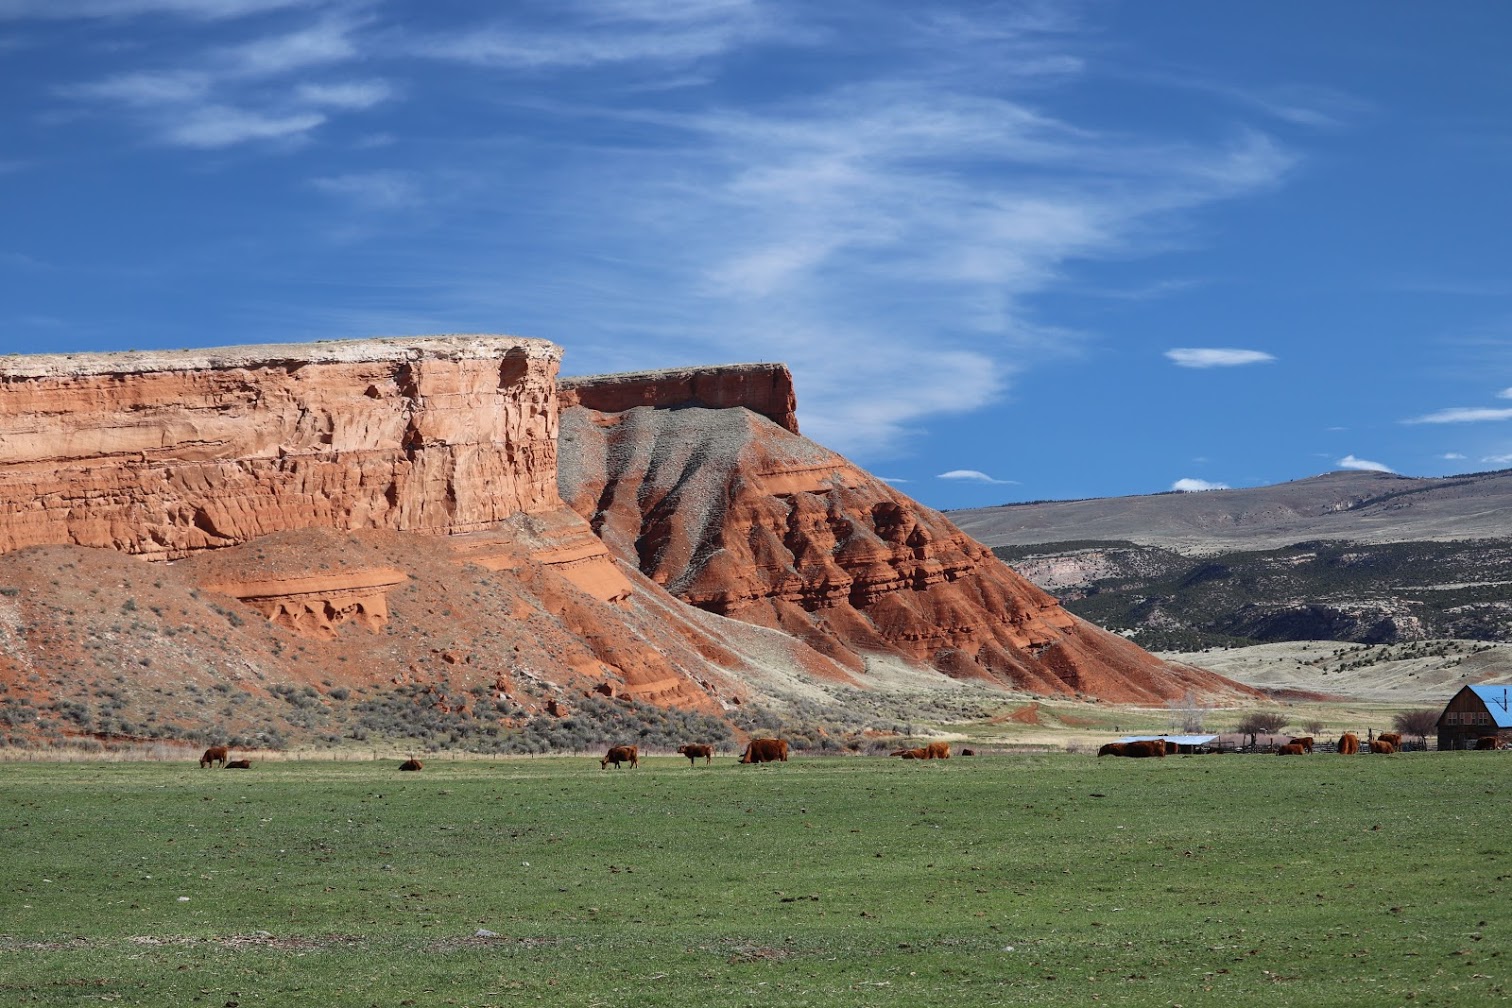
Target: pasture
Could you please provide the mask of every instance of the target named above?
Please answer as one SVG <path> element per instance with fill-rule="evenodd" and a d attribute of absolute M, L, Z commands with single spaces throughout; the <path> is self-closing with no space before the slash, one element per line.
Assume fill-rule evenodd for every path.
<path fill-rule="evenodd" d="M 194 763 L 0 764 L 0 1005 L 402 1006 L 552 1004 L 583 1006 L 862 1006 L 1383 1004 L 1474 1005 L 1508 1001 L 1512 871 L 1507 753 L 1455 753 L 1349 757 L 1209 756 L 1126 761 L 1065 754 L 926 761 L 842 757 L 738 768 L 729 754 L 692 768 L 683 757 L 652 757 L 616 773 L 585 757 L 431 763 L 420 773 L 398 773 L 395 763 L 260 762 L 250 771 L 199 770 Z"/>

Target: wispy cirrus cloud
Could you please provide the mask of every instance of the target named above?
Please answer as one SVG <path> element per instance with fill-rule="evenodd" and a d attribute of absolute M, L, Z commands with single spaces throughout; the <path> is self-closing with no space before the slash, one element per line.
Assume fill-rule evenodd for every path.
<path fill-rule="evenodd" d="M 1370 471 L 1388 473 L 1395 473 L 1393 469 L 1383 463 L 1358 458 L 1351 454 L 1339 459 L 1336 463 L 1341 469 L 1363 471 Z"/>
<path fill-rule="evenodd" d="M 1408 424 L 1439 424 L 1488 422 L 1512 419 L 1512 408 L 1466 407 L 1453 407 L 1401 421 Z"/>
<path fill-rule="evenodd" d="M 272 11 L 327 6 L 331 0 L 0 0 L 0 20 L 56 20 L 136 17 L 146 15 L 170 15 L 205 21 L 229 20 Z"/>
<path fill-rule="evenodd" d="M 516 317 L 537 304 L 541 333 L 572 332 L 572 366 L 590 370 L 748 358 L 752 345 L 792 366 L 800 384 L 804 431 L 843 451 L 882 458 L 904 453 L 923 422 L 1002 401 L 1025 371 L 1098 338 L 1043 323 L 1032 308 L 1035 297 L 1066 283 L 1085 261 L 1146 256 L 1169 234 L 1188 239 L 1191 211 L 1272 188 L 1286 178 L 1298 156 L 1275 138 L 1237 122 L 1217 139 L 1096 128 L 1056 110 L 1050 92 L 1084 74 L 1097 52 L 1075 10 L 1052 4 L 950 10 L 821 8 L 778 0 L 568 0 L 438 15 L 421 30 L 380 5 L 291 5 L 266 28 L 228 45 L 225 32 L 166 65 L 145 64 L 74 87 L 68 97 L 125 117 L 161 145 L 206 150 L 257 142 L 293 146 L 340 117 L 394 102 L 399 93 L 385 67 L 404 64 L 404 98 L 419 100 L 439 69 L 482 76 L 487 94 L 505 97 L 487 132 L 447 140 L 446 156 L 467 175 L 468 217 L 446 221 L 448 242 L 399 268 L 407 301 L 380 318 L 364 305 L 335 320 L 311 308 L 315 331 L 411 331 Z M 363 215 L 417 204 L 431 169 L 397 172 L 357 163 L 313 169 L 301 183 L 335 197 L 330 212 Z M 808 64 L 811 84 L 741 95 L 747 62 L 778 50 Z M 690 87 L 719 78 L 694 101 L 664 101 L 659 86 Z M 522 234 L 541 252 L 521 263 Z"/>
<path fill-rule="evenodd" d="M 182 66 L 167 69 L 133 70 L 59 88 L 60 96 L 106 109 L 119 106 L 158 143 L 189 148 L 218 149 L 250 142 L 299 139 L 327 122 L 334 112 L 364 110 L 391 98 L 395 91 L 386 81 L 375 78 L 307 80 L 299 78 L 352 61 L 358 54 L 355 35 L 362 22 L 349 15 L 317 12 L 313 20 L 292 29 L 258 36 L 236 44 L 208 46 Z M 148 13 L 156 8 L 123 6 L 123 12 Z M 323 5 L 302 4 L 313 9 Z"/>
<path fill-rule="evenodd" d="M 181 118 L 164 126 L 164 140 L 180 146 L 205 149 L 219 149 L 250 141 L 283 139 L 300 137 L 326 121 L 326 116 L 312 112 L 304 112 L 279 115 L 246 110 L 224 105 L 208 104 L 184 110 Z"/>
<path fill-rule="evenodd" d="M 1276 358 L 1270 354 L 1259 350 L 1231 348 L 1174 348 L 1164 352 L 1164 356 L 1178 366 L 1199 369 L 1219 367 L 1232 367 L 1274 362 Z"/>
<path fill-rule="evenodd" d="M 723 54 L 740 46 L 796 34 L 780 5 L 762 0 L 684 0 L 664 2 L 564 3 L 564 17 L 549 28 L 506 19 L 430 35 L 412 42 L 414 52 L 427 56 L 519 71 L 582 69 L 600 65 L 637 63 L 683 65 Z"/>
<path fill-rule="evenodd" d="M 1183 478 L 1175 481 L 1172 485 L 1170 490 L 1178 492 L 1199 492 L 1213 490 L 1222 490 L 1231 489 L 1230 485 L 1219 482 L 1213 482 L 1196 478 Z"/>
<path fill-rule="evenodd" d="M 422 201 L 421 189 L 417 180 L 410 174 L 396 171 L 374 171 L 315 178 L 309 183 L 317 190 L 345 198 L 362 207 L 387 210 L 416 205 Z"/>

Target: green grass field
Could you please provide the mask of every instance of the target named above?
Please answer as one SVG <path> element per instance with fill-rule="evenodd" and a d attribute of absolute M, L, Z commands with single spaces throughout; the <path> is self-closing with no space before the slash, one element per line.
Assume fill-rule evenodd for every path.
<path fill-rule="evenodd" d="M 756 768 L 661 758 L 615 773 L 582 758 L 439 763 L 406 775 L 389 763 L 262 763 L 249 772 L 200 770 L 193 764 L 0 764 L 0 1005 L 349 1006 L 554 1004 L 597 1007 L 698 1006 L 1253 1005 L 1479 1005 L 1507 1001 L 1512 870 L 1507 754 L 1459 753 L 1363 757 L 1194 757 L 1123 761 L 1072 755 L 1008 756 L 920 763 L 874 758 L 813 759 Z"/>

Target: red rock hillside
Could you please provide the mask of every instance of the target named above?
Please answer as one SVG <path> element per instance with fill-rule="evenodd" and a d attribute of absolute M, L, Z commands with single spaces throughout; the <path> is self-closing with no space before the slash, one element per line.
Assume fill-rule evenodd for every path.
<path fill-rule="evenodd" d="M 544 731 L 556 747 L 593 744 L 555 731 L 555 725 L 622 723 L 601 708 L 629 701 L 716 719 L 703 733 L 752 700 L 831 699 L 816 683 L 850 683 L 846 670 L 790 638 L 689 608 L 616 559 L 555 491 L 557 347 L 543 341 L 495 337 L 448 337 L 144 354 L 50 355 L 0 360 L 0 743 L 84 734 L 101 738 L 222 737 L 292 741 L 409 735 L 430 744 L 530 748 Z"/>
<path fill-rule="evenodd" d="M 955 679 L 1039 693 L 1145 700 L 1237 690 L 1219 678 L 1164 666 L 1132 645 L 1077 622 L 944 521 L 796 434 L 791 380 L 782 366 L 740 366 L 556 384 L 559 348 L 538 339 L 451 336 L 150 353 L 0 357 L 0 742 L 182 738 L 271 745 L 401 740 L 406 747 L 531 751 L 590 748 L 610 739 L 666 746 L 694 736 L 731 741 L 772 712 L 863 733 L 868 722 L 844 708 L 853 691 L 906 680 L 910 688 L 965 694 Z"/>
<path fill-rule="evenodd" d="M 844 666 L 861 672 L 869 656 L 893 655 L 953 676 L 1046 695 L 1083 695 L 1121 702 L 1160 702 L 1185 695 L 1250 694 L 1249 690 L 1208 672 L 1165 664 L 1128 641 L 1073 617 L 1048 595 L 1009 569 L 938 513 L 919 505 L 835 454 L 797 434 L 790 409 L 772 409 L 771 403 L 791 400 L 790 382 L 779 364 L 723 368 L 694 390 L 680 372 L 563 379 L 558 481 L 564 497 L 618 555 L 679 598 L 699 608 L 791 634 Z M 731 407 L 745 387 L 760 388 L 759 411 Z M 713 377 L 723 377 L 732 388 L 717 388 Z"/>

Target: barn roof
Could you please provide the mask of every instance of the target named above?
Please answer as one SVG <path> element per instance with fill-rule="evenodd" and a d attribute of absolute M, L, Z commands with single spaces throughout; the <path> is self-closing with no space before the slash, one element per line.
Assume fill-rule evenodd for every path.
<path fill-rule="evenodd" d="M 1118 739 L 1117 742 L 1122 743 L 1151 740 L 1160 740 L 1169 741 L 1179 745 L 1187 745 L 1192 746 L 1209 744 L 1219 736 L 1213 734 L 1204 735 L 1136 735 Z"/>
<path fill-rule="evenodd" d="M 1481 700 L 1490 714 L 1493 722 L 1498 728 L 1512 728 L 1512 685 L 1504 684 L 1480 684 L 1465 687 Z"/>

